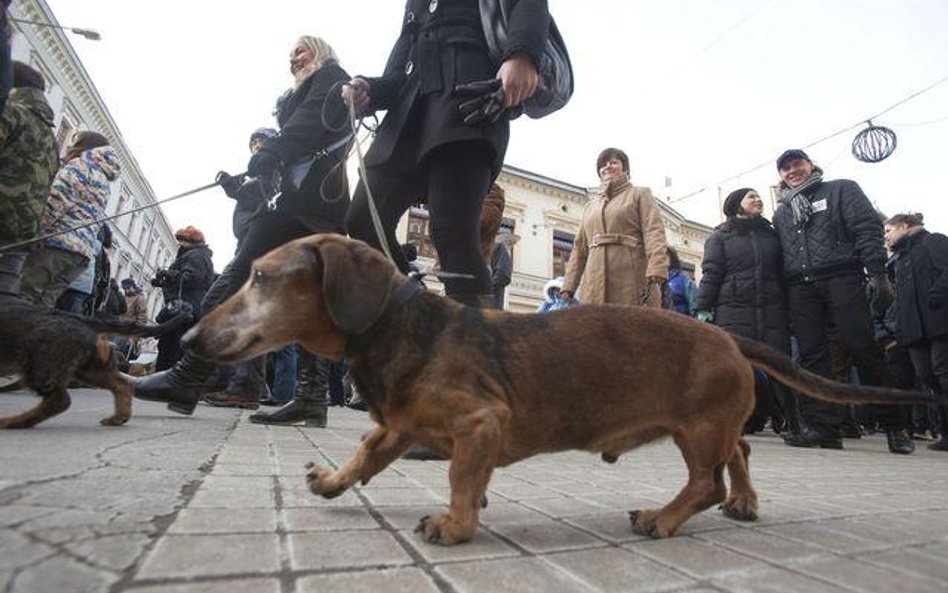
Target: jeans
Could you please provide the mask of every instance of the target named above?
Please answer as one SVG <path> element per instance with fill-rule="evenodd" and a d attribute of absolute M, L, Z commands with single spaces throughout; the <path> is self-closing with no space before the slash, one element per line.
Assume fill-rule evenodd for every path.
<path fill-rule="evenodd" d="M 296 395 L 297 359 L 296 348 L 293 343 L 281 349 L 268 355 L 272 357 L 274 379 L 271 388 L 271 398 L 280 402 L 288 402 Z"/>
<path fill-rule="evenodd" d="M 86 308 L 88 303 L 91 298 L 91 295 L 68 287 L 60 296 L 56 303 L 56 308 L 60 310 L 80 315 L 86 314 Z"/>

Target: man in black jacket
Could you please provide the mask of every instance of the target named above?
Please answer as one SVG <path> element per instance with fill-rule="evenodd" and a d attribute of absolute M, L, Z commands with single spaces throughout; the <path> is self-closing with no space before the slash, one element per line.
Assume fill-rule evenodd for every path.
<path fill-rule="evenodd" d="M 788 294 L 790 318 L 799 345 L 801 364 L 809 370 L 829 378 L 832 372 L 826 330 L 832 319 L 864 385 L 891 385 L 880 348 L 873 338 L 871 317 L 865 287 L 866 274 L 874 294 L 873 309 L 884 312 L 894 298 L 885 270 L 886 257 L 880 217 L 856 182 L 849 180 L 822 181 L 822 172 L 801 149 L 784 151 L 777 161 L 782 193 L 773 219 L 780 238 Z M 842 449 L 839 429 L 842 421 L 842 408 L 807 397 L 800 401 L 801 415 L 808 429 L 785 439 L 789 446 Z M 876 410 L 880 423 L 887 433 L 889 449 L 894 453 L 911 453 L 915 447 L 902 429 L 898 407 L 886 406 Z"/>

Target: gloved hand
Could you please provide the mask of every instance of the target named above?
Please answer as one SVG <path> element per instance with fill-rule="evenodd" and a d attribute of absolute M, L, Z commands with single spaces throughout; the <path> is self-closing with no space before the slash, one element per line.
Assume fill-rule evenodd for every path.
<path fill-rule="evenodd" d="M 455 96 L 466 100 L 459 105 L 459 109 L 464 118 L 464 123 L 468 125 L 476 125 L 486 121 L 493 123 L 497 121 L 504 112 L 504 93 L 501 82 L 498 78 L 473 82 L 456 86 L 454 92 Z"/>
<path fill-rule="evenodd" d="M 701 322 L 705 323 L 709 323 L 713 322 L 713 313 L 710 311 L 697 311 L 695 315 L 696 319 Z"/>
<path fill-rule="evenodd" d="M 282 178 L 280 170 L 281 164 L 278 158 L 271 152 L 265 149 L 261 149 L 253 155 L 248 163 L 247 172 L 249 177 L 255 177 L 260 180 L 262 190 L 266 196 L 272 196 L 277 192 L 281 184 Z"/>
<path fill-rule="evenodd" d="M 234 197 L 232 194 L 236 192 L 240 185 L 241 181 L 240 177 L 231 175 L 224 171 L 219 171 L 216 176 L 215 180 L 229 197 Z"/>
<path fill-rule="evenodd" d="M 881 273 L 872 275 L 869 281 L 872 291 L 872 296 L 871 307 L 876 315 L 881 316 L 885 314 L 894 299 L 894 294 L 890 283 L 886 274 Z"/>

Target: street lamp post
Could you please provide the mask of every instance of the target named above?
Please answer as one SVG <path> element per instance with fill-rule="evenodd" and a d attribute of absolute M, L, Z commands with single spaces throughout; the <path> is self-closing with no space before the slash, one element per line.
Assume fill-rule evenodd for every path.
<path fill-rule="evenodd" d="M 97 41 L 101 39 L 101 35 L 93 29 L 68 27 L 50 23 L 16 18 L 12 18 L 8 19 L 12 22 L 22 23 L 45 27 L 56 28 L 69 31 L 74 34 L 79 35 L 89 40 Z"/>

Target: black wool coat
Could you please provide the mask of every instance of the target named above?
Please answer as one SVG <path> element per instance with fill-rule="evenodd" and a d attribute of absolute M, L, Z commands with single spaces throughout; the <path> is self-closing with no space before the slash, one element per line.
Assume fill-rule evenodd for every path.
<path fill-rule="evenodd" d="M 201 316 L 201 301 L 214 279 L 214 273 L 211 249 L 205 244 L 200 244 L 192 247 L 180 247 L 175 260 L 168 268 L 169 277 L 162 286 L 163 296 L 166 303 L 177 298 L 180 290 L 182 300 L 190 303 L 196 319 Z"/>
<path fill-rule="evenodd" d="M 732 333 L 761 341 L 784 352 L 789 350 L 789 335 L 785 293 L 782 281 L 782 259 L 780 242 L 776 232 L 764 217 L 748 219 L 732 217 L 717 227 L 705 244 L 701 278 L 696 305 L 697 310 L 713 311 L 715 324 Z"/>
<path fill-rule="evenodd" d="M 922 229 L 908 236 L 896 246 L 896 252 L 892 262 L 895 276 L 896 305 L 898 329 L 901 345 L 909 346 L 919 341 L 948 336 L 948 303 L 936 310 L 929 306 L 930 296 L 940 297 L 944 303 L 948 301 L 948 237 Z"/>
<path fill-rule="evenodd" d="M 346 110 L 341 98 L 341 86 L 350 79 L 348 73 L 335 62 L 326 63 L 296 88 L 282 97 L 278 102 L 276 114 L 280 130 L 279 134 L 266 140 L 262 148 L 276 155 L 286 167 L 315 154 L 346 136 L 349 130 L 346 120 Z M 278 211 L 296 216 L 305 222 L 309 219 L 320 219 L 309 226 L 324 228 L 327 221 L 340 233 L 345 228 L 344 221 L 349 204 L 348 184 L 344 164 L 347 147 L 342 146 L 316 162 L 298 190 L 285 180 L 277 207 Z"/>
<path fill-rule="evenodd" d="M 366 156 L 368 166 L 390 164 L 404 170 L 414 170 L 435 148 L 455 142 L 474 141 L 486 142 L 493 154 L 493 174 L 499 173 L 509 140 L 509 121 L 503 116 L 496 122 L 470 126 L 464 124 L 458 108 L 462 100 L 454 96 L 455 85 L 495 78 L 500 64 L 491 61 L 486 43 L 477 0 L 407 0 L 400 34 L 388 60 L 383 76 L 365 79 L 370 83 L 370 112 L 388 110 L 374 141 Z M 546 0 L 519 0 L 514 3 L 508 19 L 509 28 L 507 43 L 502 60 L 518 52 L 526 52 L 538 65 L 549 32 L 550 18 Z"/>

